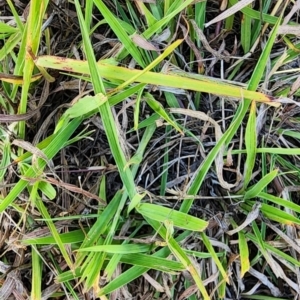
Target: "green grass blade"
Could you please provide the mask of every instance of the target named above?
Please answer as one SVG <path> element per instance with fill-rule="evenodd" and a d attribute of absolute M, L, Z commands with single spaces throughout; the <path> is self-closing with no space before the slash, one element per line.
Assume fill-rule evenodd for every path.
<path fill-rule="evenodd" d="M 251 45 L 251 39 L 252 33 L 251 29 L 252 25 L 251 26 L 252 21 L 251 17 L 245 14 L 243 14 L 241 22 L 241 43 L 245 54 L 249 52 Z"/>
<path fill-rule="evenodd" d="M 262 192 L 267 185 L 277 176 L 278 172 L 278 170 L 273 170 L 268 174 L 266 175 L 261 179 L 246 192 L 244 198 L 246 199 L 250 199 L 258 196 L 258 194 Z"/>
<path fill-rule="evenodd" d="M 127 264 L 144 267 L 151 269 L 158 270 L 164 272 L 172 273 L 173 272 L 177 272 L 185 270 L 185 268 L 183 264 L 182 263 L 163 258 L 151 256 L 152 255 L 140 254 L 137 253 L 133 254 L 128 254 L 122 255 L 120 261 Z"/>
<path fill-rule="evenodd" d="M 101 0 L 95 0 L 94 3 L 101 13 L 106 20 L 110 27 L 114 32 L 122 44 L 126 49 L 132 56 L 141 67 L 145 67 L 146 65 L 142 53 L 135 44 L 130 37 L 129 37 L 119 21 Z"/>
<path fill-rule="evenodd" d="M 161 103 L 154 99 L 154 98 L 150 93 L 146 93 L 145 95 L 147 103 L 154 111 L 156 113 L 162 118 L 170 125 L 176 129 L 177 131 L 183 135 L 183 133 L 181 129 L 177 123 L 171 119 L 171 118 L 164 108 Z"/>
<path fill-rule="evenodd" d="M 31 295 L 31 299 L 41 299 L 42 293 L 41 294 L 42 286 L 42 261 L 38 253 L 38 251 L 35 247 L 31 247 L 32 251 L 31 250 L 32 256 L 32 280 Z"/>
<path fill-rule="evenodd" d="M 136 210 L 142 215 L 147 218 L 161 222 L 169 221 L 173 222 L 174 226 L 180 228 L 188 230 L 197 231 L 203 231 L 208 226 L 208 222 L 189 215 L 187 214 L 164 207 L 153 204 L 143 203 L 136 207 Z"/>
<path fill-rule="evenodd" d="M 153 247 L 152 245 L 140 244 L 129 244 L 115 245 L 111 245 L 105 244 L 107 245 L 102 245 L 84 248 L 79 249 L 78 251 L 95 252 L 105 252 L 110 253 L 121 254 L 140 253 L 150 251 Z"/>
<path fill-rule="evenodd" d="M 125 156 L 120 146 L 118 135 L 118 132 L 116 127 L 114 118 L 111 111 L 109 103 L 105 102 L 104 104 L 99 107 L 99 110 L 103 124 L 113 156 L 115 159 L 119 172 L 121 179 L 125 186 L 131 200 L 135 196 L 136 192 L 135 184 L 133 178 L 132 174 L 129 168 L 125 168 L 126 164 Z M 105 95 L 105 89 L 101 77 L 100 71 L 95 59 L 92 47 L 89 39 L 88 30 L 85 25 L 82 14 L 79 2 L 76 0 L 75 2 L 76 8 L 78 15 L 86 52 L 88 60 L 88 64 L 95 93 L 97 94 L 101 93 L 101 94 Z M 106 12 L 107 8 L 105 8 L 101 6 Z M 98 2 L 102 4 L 102 1 L 98 0 Z"/>
<path fill-rule="evenodd" d="M 284 199 L 264 192 L 260 192 L 257 196 L 261 198 L 269 201 L 273 203 L 283 207 L 288 208 L 298 213 L 300 213 L 300 205 L 299 205 L 295 203 Z"/>
<path fill-rule="evenodd" d="M 253 101 L 251 104 L 251 106 L 248 121 L 245 134 L 245 142 L 247 154 L 244 171 L 244 181 L 243 186 L 245 190 L 251 179 L 256 160 L 257 137 L 256 128 L 256 103 Z"/>

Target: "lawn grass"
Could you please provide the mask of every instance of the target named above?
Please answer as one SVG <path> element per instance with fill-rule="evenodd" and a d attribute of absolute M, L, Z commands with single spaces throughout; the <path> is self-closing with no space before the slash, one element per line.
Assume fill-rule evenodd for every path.
<path fill-rule="evenodd" d="M 20 2 L 7 0 L 0 16 L 1 143 L 0 246 L 0 299 L 24 298 L 40 299 L 292 299 L 300 295 L 299 256 L 300 170 L 299 103 L 299 43 L 297 37 L 297 2 L 264 0 L 258 1 L 229 0 L 225 6 L 217 1 L 169 0 L 160 1 L 32 0 L 27 7 Z"/>

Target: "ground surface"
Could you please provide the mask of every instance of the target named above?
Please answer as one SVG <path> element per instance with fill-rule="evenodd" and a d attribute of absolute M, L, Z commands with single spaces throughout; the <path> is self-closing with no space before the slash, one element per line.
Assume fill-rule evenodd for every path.
<path fill-rule="evenodd" d="M 0 1 L 0 30 L 1 112 L 0 279 L 0 299 L 140 299 L 298 299 L 300 294 L 299 247 L 300 180 L 299 89 L 299 2 L 287 1 L 240 1 L 240 6 L 236 8 L 237 1 L 109 1 L 24 1 Z"/>

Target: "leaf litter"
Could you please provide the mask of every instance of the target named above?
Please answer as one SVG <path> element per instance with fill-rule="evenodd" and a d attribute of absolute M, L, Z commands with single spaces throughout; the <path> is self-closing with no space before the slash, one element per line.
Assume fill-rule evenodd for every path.
<path fill-rule="evenodd" d="M 164 85 L 164 75 L 157 79 L 158 89 L 146 87 L 148 92 L 161 106 L 147 104 L 145 93 L 140 104 L 137 130 L 132 130 L 136 107 L 136 95 L 129 92 L 139 80 L 139 73 L 130 73 L 123 81 L 118 77 L 105 77 L 105 87 L 108 93 L 117 89 L 124 81 L 129 83 L 120 92 L 128 93 L 122 99 L 113 98 L 114 115 L 122 150 L 130 159 L 146 139 L 145 150 L 139 159 L 132 160 L 129 166 L 132 170 L 137 166 L 135 181 L 146 196 L 140 201 L 167 208 L 167 216 L 178 210 L 210 223 L 205 231 L 212 248 L 221 262 L 231 283 L 226 283 L 217 266 L 217 262 L 196 230 L 190 233 L 173 226 L 169 220 L 160 223 L 161 228 L 155 231 L 137 209 L 126 215 L 128 203 L 118 207 L 118 219 L 103 225 L 105 229 L 95 241 L 95 245 L 107 240 L 109 244 L 136 243 L 154 244 L 153 250 L 146 255 L 158 254 L 168 242 L 173 252 L 163 256 L 168 271 L 168 260 L 179 262 L 182 257 L 174 255 L 178 245 L 189 256 L 193 268 L 170 275 L 153 269 L 144 260 L 133 266 L 122 262 L 119 255 L 107 255 L 101 271 L 94 280 L 94 288 L 86 289 L 85 283 L 72 276 L 51 234 L 41 209 L 29 201 L 34 196 L 43 202 L 72 260 L 78 259 L 72 248 L 77 249 L 98 222 L 99 218 L 83 218 L 86 211 L 106 216 L 115 196 L 123 189 L 123 183 L 101 120 L 94 117 L 98 106 L 117 95 L 94 95 L 90 82 L 83 83 L 88 77 L 73 73 L 74 68 L 65 69 L 65 74 L 51 69 L 46 70 L 55 79 L 48 92 L 39 73 L 31 78 L 32 88 L 28 95 L 28 112 L 21 114 L 15 112 L 19 97 L 18 89 L 10 83 L 22 86 L 24 79 L 20 74 L 14 76 L 13 67 L 20 67 L 14 58 L 23 51 L 12 44 L 15 29 L 1 33 L 1 58 L 6 52 L 5 61 L 1 59 L 1 110 L 0 119 L 2 130 L 12 131 L 14 135 L 2 134 L 1 153 L 3 161 L 17 161 L 15 165 L 1 165 L 1 201 L 10 194 L 11 186 L 21 180 L 30 180 L 30 184 L 0 216 L 0 299 L 26 299 L 33 295 L 33 248 L 38 250 L 43 278 L 40 288 L 41 299 L 97 299 L 102 288 L 111 299 L 202 299 L 198 282 L 193 281 L 196 271 L 211 299 L 239 299 L 270 296 L 290 299 L 299 296 L 299 226 L 294 223 L 280 223 L 282 215 L 269 211 L 268 218 L 261 212 L 261 191 L 299 205 L 299 155 L 273 154 L 272 148 L 299 149 L 299 81 L 299 76 L 288 76 L 298 72 L 297 12 L 300 2 L 288 3 L 271 1 L 272 6 L 260 1 L 229 1 L 230 5 L 224 10 L 223 1 L 195 2 L 181 12 L 194 30 L 195 36 L 180 15 L 166 21 L 165 28 L 154 28 L 159 16 L 164 22 L 163 9 L 166 15 L 179 7 L 168 1 L 156 11 L 153 1 L 117 2 L 106 0 L 106 4 L 130 33 L 133 44 L 148 65 L 175 40 L 186 37 L 186 41 L 173 51 L 165 60 L 179 69 L 183 80 L 186 75 L 197 81 L 197 76 L 206 76 L 220 81 L 219 89 L 204 93 L 199 88 L 185 89 L 178 84 L 179 76 L 174 86 Z M 243 190 L 242 166 L 246 159 L 244 138 L 247 115 L 232 137 L 225 141 L 213 160 L 208 162 L 207 157 L 234 121 L 240 104 L 226 96 L 222 106 L 220 95 L 226 81 L 247 85 L 271 28 L 279 17 L 276 8 L 285 8 L 284 23 L 278 27 L 277 38 L 268 61 L 263 85 L 256 90 L 282 108 L 269 107 L 264 112 L 256 142 L 259 148 L 269 148 L 268 154 L 256 154 L 253 172 L 249 185 Z M 36 61 L 42 55 L 83 58 L 77 13 L 71 1 L 50 1 L 51 18 L 43 25 L 43 38 Z M 93 12 L 94 27 L 91 33 L 97 59 L 112 55 L 125 70 L 131 63 L 132 50 L 121 44 L 107 22 L 100 22 L 103 16 L 96 8 Z M 66 127 L 68 111 L 68 118 L 84 117 L 84 121 L 53 159 L 49 160 L 43 151 L 55 134 Z M 240 230 L 245 236 L 250 255 L 251 267 L 242 279 L 237 234 Z M 251 51 L 244 53 L 240 44 L 242 23 L 246 17 L 251 17 Z M 27 13 L 23 1 L 9 1 L 0 5 L 4 12 L 3 23 L 14 14 L 13 6 L 18 14 Z M 46 161 L 46 167 L 34 178 L 24 178 L 24 171 L 38 159 Z M 187 192 L 201 171 L 200 164 L 209 164 L 208 170 L 201 179 L 203 184 L 190 196 Z M 50 200 L 41 183 L 45 181 L 57 190 L 56 198 Z M 26 120 L 26 136 L 24 140 L 18 137 L 18 124 Z M 299 211 L 276 205 L 277 208 L 297 218 Z M 160 128 L 150 121 L 155 112 L 163 119 Z M 278 169 L 278 176 L 270 182 L 263 182 L 274 169 Z M 194 9 L 205 13 L 205 20 L 198 21 Z M 135 267 L 145 268 L 141 276 L 134 278 Z M 158 63 L 152 72 L 167 75 Z M 157 233 L 169 229 L 166 241 Z M 81 269 L 86 268 L 87 262 L 97 256 L 92 252 Z M 112 274 L 108 283 L 102 281 L 106 272 Z M 147 141 L 146 133 L 151 126 L 155 129 Z M 142 34 L 144 28 L 151 28 L 151 35 Z M 128 274 L 129 281 L 122 281 L 122 274 Z M 98 99 L 85 106 L 84 100 Z M 250 192 L 255 196 L 250 199 L 243 198 Z M 58 273 L 70 279 L 58 280 Z M 51 240 L 38 243 L 43 236 Z M 178 240 L 178 244 L 172 242 L 171 235 Z M 284 86 L 276 86 L 276 82 L 284 82 Z M 71 217 L 56 221 L 55 217 Z M 102 45 L 95 46 L 100 37 Z M 245 100 L 241 91 L 240 102 Z M 186 65 L 190 71 L 184 73 Z M 226 164 L 225 157 L 231 161 Z"/>

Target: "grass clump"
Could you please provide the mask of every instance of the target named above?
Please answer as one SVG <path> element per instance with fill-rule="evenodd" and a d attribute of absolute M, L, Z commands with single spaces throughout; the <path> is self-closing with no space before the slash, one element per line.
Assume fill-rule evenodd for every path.
<path fill-rule="evenodd" d="M 288 299 L 299 295 L 299 248 L 298 243 L 299 213 L 299 106 L 298 57 L 300 46 L 295 35 L 297 24 L 297 5 L 288 1 L 229 1 L 226 5 L 217 1 L 100 1 L 31 1 L 29 6 L 9 0 L 4 4 L 0 27 L 1 46 L 0 53 L 1 107 L 1 196 L 0 200 L 1 226 L 0 232 L 1 264 L 0 299 L 23 296 L 35 299 L 192 299 Z"/>

